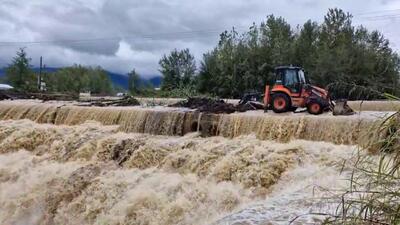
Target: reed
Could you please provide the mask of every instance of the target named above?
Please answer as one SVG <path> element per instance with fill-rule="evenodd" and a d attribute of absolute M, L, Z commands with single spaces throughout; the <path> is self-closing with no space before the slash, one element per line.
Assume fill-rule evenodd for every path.
<path fill-rule="evenodd" d="M 400 224 L 400 124 L 400 111 L 377 123 L 378 129 L 370 133 L 369 138 L 369 142 L 360 143 L 360 148 L 353 165 L 348 188 L 344 193 L 340 195 L 339 202 L 334 215 L 330 215 L 323 224 L 343 224 L 356 225 L 360 224 L 383 225 Z M 366 148 L 370 150 L 367 155 L 365 151 Z"/>

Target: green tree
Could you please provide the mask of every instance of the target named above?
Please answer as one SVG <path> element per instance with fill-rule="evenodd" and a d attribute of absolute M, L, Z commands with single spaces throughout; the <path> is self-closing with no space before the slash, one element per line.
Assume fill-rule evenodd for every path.
<path fill-rule="evenodd" d="M 261 35 L 260 40 L 262 44 L 261 48 L 264 50 L 264 59 L 269 62 L 273 65 L 282 65 L 291 64 L 292 44 L 294 40 L 293 33 L 289 24 L 281 17 L 276 17 L 271 15 L 267 17 L 266 22 L 261 23 L 260 29 L 261 31 Z"/>
<path fill-rule="evenodd" d="M 322 24 L 321 31 L 319 38 L 318 49 L 316 60 L 316 69 L 314 77 L 317 83 L 324 85 L 324 86 L 330 83 L 339 81 L 342 82 L 350 82 L 350 77 L 348 73 L 352 62 L 351 55 L 353 48 L 353 37 L 354 29 L 351 24 L 351 20 L 352 16 L 340 9 L 334 8 L 336 9 L 330 9 L 324 19 L 324 23 Z"/>
<path fill-rule="evenodd" d="M 194 56 L 190 53 L 189 49 L 186 49 L 179 51 L 175 49 L 167 56 L 165 54 L 159 62 L 160 67 L 160 71 L 164 77 L 162 85 L 162 89 L 170 91 L 171 90 L 182 87 L 186 87 L 192 84 L 195 76 L 196 68 Z"/>
<path fill-rule="evenodd" d="M 356 28 L 352 24 L 352 15 L 340 9 L 329 9 L 322 24 L 308 21 L 294 32 L 288 23 L 281 17 L 270 16 L 258 26 L 253 23 L 248 32 L 239 35 L 235 29 L 222 32 L 217 46 L 211 51 L 203 55 L 196 88 L 203 93 L 207 93 L 223 97 L 239 97 L 245 91 L 251 89 L 263 92 L 265 85 L 272 83 L 275 66 L 294 64 L 304 68 L 315 85 L 323 87 L 339 82 L 353 86 L 362 85 L 383 92 L 394 94 L 400 94 L 398 90 L 400 71 L 400 60 L 398 54 L 391 49 L 388 40 L 381 34 L 375 31 L 371 32 L 361 26 Z M 342 97 L 358 98 L 370 98 L 362 92 L 354 91 L 351 95 Z M 346 87 L 348 93 L 352 87 Z M 338 91 L 331 89 L 333 94 Z"/>
<path fill-rule="evenodd" d="M 112 86 L 111 81 L 106 71 L 100 67 L 96 67 L 94 68 L 87 68 L 87 76 L 84 76 L 84 86 L 86 86 L 90 92 L 94 93 L 103 94 L 110 94 L 112 91 Z"/>
<path fill-rule="evenodd" d="M 317 46 L 319 35 L 319 27 L 317 23 L 309 20 L 301 27 L 300 32 L 296 38 L 293 48 L 294 48 L 293 53 L 293 64 L 301 66 L 307 71 L 315 71 L 316 63 Z"/>
<path fill-rule="evenodd" d="M 217 80 L 213 77 L 215 73 L 216 74 L 221 74 L 220 68 L 218 64 L 217 50 L 216 49 L 211 52 L 207 53 L 203 55 L 203 60 L 201 63 L 200 68 L 199 75 L 197 78 L 197 88 L 200 93 L 219 93 L 219 87 L 217 84 Z"/>
<path fill-rule="evenodd" d="M 26 52 L 24 48 L 21 48 L 16 54 L 12 61 L 11 65 L 6 68 L 6 80 L 13 86 L 17 89 L 29 91 L 37 90 L 37 82 L 33 71 L 30 64 L 31 59 L 28 57 Z"/>
<path fill-rule="evenodd" d="M 199 90 L 204 91 L 208 88 L 207 92 L 216 95 L 223 97 L 240 97 L 246 90 L 256 90 L 263 91 L 265 84 L 271 81 L 275 65 L 288 64 L 293 54 L 292 45 L 294 37 L 289 24 L 281 17 L 277 18 L 271 15 L 267 17 L 267 20 L 261 24 L 259 28 L 254 24 L 247 33 L 241 35 L 233 28 L 230 32 L 226 31 L 222 33 L 217 47 L 211 52 L 204 55 L 200 70 L 198 81 Z"/>
<path fill-rule="evenodd" d="M 105 70 L 100 67 L 86 67 L 79 65 L 75 65 L 71 67 L 66 67 L 46 76 L 45 81 L 49 91 L 58 92 L 71 93 L 90 92 L 96 94 L 110 94 L 112 91 L 112 84 Z"/>
<path fill-rule="evenodd" d="M 128 73 L 128 90 L 129 90 L 131 94 L 139 94 L 140 92 L 140 77 L 138 73 L 137 73 L 134 68 L 132 71 Z"/>

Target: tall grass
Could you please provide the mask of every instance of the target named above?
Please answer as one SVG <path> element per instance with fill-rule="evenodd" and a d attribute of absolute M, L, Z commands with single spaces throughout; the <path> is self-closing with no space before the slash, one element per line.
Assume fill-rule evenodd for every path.
<path fill-rule="evenodd" d="M 365 135 L 358 144 L 359 148 L 358 152 L 351 167 L 351 174 L 348 188 L 339 195 L 333 195 L 328 198 L 330 202 L 338 201 L 336 210 L 333 214 L 319 213 L 311 213 L 316 216 L 322 216 L 326 218 L 322 224 L 367 225 L 393 225 L 400 224 L 400 110 L 385 119 L 379 122 L 369 130 L 365 131 Z M 400 100 L 398 97 L 384 93 L 380 93 L 371 89 L 367 99 L 371 96 L 376 95 L 391 100 Z M 351 91 L 361 89 L 364 94 L 369 89 L 359 86 L 355 86 Z M 291 223 L 295 222 L 299 217 L 296 217 Z M 341 84 L 333 84 L 336 85 L 341 86 Z"/>
<path fill-rule="evenodd" d="M 323 224 L 343 224 L 356 225 L 360 224 L 385 225 L 400 224 L 400 112 L 397 112 L 379 123 L 375 129 L 371 130 L 366 139 L 359 144 L 360 149 L 353 166 L 348 189 L 340 197 L 340 202 L 337 207 L 335 214 L 330 216 Z M 370 150 L 369 154 L 365 154 L 365 148 Z"/>

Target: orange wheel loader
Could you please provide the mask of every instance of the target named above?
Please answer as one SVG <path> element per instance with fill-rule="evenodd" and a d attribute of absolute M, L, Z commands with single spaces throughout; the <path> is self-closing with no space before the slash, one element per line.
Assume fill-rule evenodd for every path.
<path fill-rule="evenodd" d="M 298 108 L 307 108 L 307 111 L 311 114 L 317 115 L 322 113 L 331 109 L 332 103 L 328 95 L 328 91 L 322 88 L 311 85 L 305 75 L 304 71 L 301 67 L 287 66 L 283 66 L 275 68 L 275 83 L 271 86 L 268 85 L 265 87 L 264 104 L 265 109 L 271 109 L 276 113 L 282 113 L 290 111 L 294 111 Z"/>

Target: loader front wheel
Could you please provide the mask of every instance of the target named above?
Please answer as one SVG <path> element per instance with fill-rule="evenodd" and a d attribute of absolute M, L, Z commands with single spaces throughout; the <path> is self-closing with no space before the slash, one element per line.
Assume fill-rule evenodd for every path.
<path fill-rule="evenodd" d="M 317 101 L 311 101 L 307 106 L 307 110 L 310 114 L 317 115 L 322 114 L 323 110 L 322 104 L 321 104 Z"/>
<path fill-rule="evenodd" d="M 272 96 L 272 108 L 275 113 L 283 113 L 289 111 L 290 108 L 291 110 L 291 103 L 289 97 L 286 95 L 281 93 L 277 93 Z"/>

